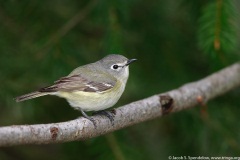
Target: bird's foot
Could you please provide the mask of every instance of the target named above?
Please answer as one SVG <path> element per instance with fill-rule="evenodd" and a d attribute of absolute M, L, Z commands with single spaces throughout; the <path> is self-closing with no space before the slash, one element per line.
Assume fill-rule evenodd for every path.
<path fill-rule="evenodd" d="M 93 112 L 92 116 L 93 115 L 94 115 L 98 114 L 106 116 L 110 121 L 113 127 L 114 125 L 114 114 L 113 114 L 109 112 L 104 110 L 100 110 L 100 111 Z"/>
<path fill-rule="evenodd" d="M 85 118 L 91 121 L 93 124 L 96 130 L 97 127 L 96 122 L 93 118 L 88 116 L 82 109 L 81 112 L 84 118 Z"/>

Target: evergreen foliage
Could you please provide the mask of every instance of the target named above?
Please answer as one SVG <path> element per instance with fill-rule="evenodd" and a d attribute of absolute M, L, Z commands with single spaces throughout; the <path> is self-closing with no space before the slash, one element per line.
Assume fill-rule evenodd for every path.
<path fill-rule="evenodd" d="M 130 1 L 124 0 L 107 1 L 93 0 L 89 1 L 47 0 L 38 1 L 32 0 L 7 0 L 0 3 L 0 76 L 0 126 L 24 124 L 49 123 L 71 120 L 80 117 L 81 113 L 71 109 L 65 100 L 55 97 L 48 96 L 21 103 L 14 102 L 13 98 L 21 94 L 26 93 L 50 84 L 58 78 L 66 75 L 76 67 L 98 60 L 108 54 L 115 53 L 122 54 L 130 58 L 137 58 L 138 62 L 130 67 L 130 77 L 124 94 L 115 107 L 176 88 L 186 83 L 200 79 L 225 66 L 239 60 L 239 30 L 240 26 L 239 13 L 240 3 L 236 0 L 184 0 L 152 1 L 134 0 Z M 153 160 L 166 159 L 170 156 L 239 156 L 240 150 L 239 96 L 240 90 L 236 90 L 211 101 L 207 106 L 207 118 L 201 114 L 202 107 L 189 109 L 182 112 L 170 115 L 123 129 L 110 134 L 84 141 L 50 145 L 34 146 L 17 146 L 0 150 L 0 159 L 59 159 L 116 159 L 120 160 L 149 159 Z"/>
<path fill-rule="evenodd" d="M 199 47 L 208 55 L 210 55 L 215 58 L 218 57 L 224 58 L 227 54 L 233 54 L 235 50 L 236 52 L 237 46 L 237 26 L 236 28 L 237 20 L 237 15 L 236 8 L 234 5 L 234 1 L 233 1 L 215 0 L 217 1 L 212 1 L 207 4 L 206 5 L 203 10 L 201 17 L 199 19 L 199 26 L 198 37 Z"/>

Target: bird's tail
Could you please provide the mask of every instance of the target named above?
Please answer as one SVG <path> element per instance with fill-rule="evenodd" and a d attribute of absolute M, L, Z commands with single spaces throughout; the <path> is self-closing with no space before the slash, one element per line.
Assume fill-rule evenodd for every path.
<path fill-rule="evenodd" d="M 15 101 L 18 102 L 19 102 L 31 99 L 36 98 L 42 96 L 48 95 L 50 93 L 44 92 L 34 91 L 36 92 L 32 92 L 21 96 L 19 96 L 13 99 L 17 100 Z"/>

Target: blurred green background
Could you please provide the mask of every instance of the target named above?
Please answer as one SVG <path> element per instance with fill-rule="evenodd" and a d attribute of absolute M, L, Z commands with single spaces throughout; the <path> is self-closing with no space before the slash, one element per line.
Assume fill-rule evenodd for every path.
<path fill-rule="evenodd" d="M 51 84 L 60 77 L 65 76 L 76 67 L 98 60 L 106 55 L 115 53 L 124 55 L 129 58 L 138 58 L 137 62 L 130 67 L 130 77 L 125 91 L 122 97 L 115 107 L 125 104 L 176 88 L 186 83 L 200 79 L 239 60 L 240 55 L 239 51 L 240 23 L 239 14 L 240 0 L 154 0 L 150 1 L 138 0 L 117 0 L 113 1 L 107 0 L 84 0 L 80 1 L 76 0 L 20 0 L 1 0 L 0 7 L 0 101 L 0 126 L 49 123 L 66 121 L 74 119 L 80 116 L 80 112 L 73 110 L 64 99 L 48 96 L 20 103 L 16 103 L 13 98 L 17 96 Z M 135 160 L 144 159 L 154 160 L 165 159 L 171 156 L 239 156 L 240 150 L 240 103 L 239 98 L 240 90 L 236 89 L 209 102 L 207 110 L 208 119 L 203 117 L 200 106 L 179 112 L 123 129 L 110 134 L 84 141 L 45 145 L 29 145 L 4 148 L 0 148 L 0 160 L 64 159 L 98 159 L 102 160 L 111 159 L 123 160 L 131 159 Z"/>

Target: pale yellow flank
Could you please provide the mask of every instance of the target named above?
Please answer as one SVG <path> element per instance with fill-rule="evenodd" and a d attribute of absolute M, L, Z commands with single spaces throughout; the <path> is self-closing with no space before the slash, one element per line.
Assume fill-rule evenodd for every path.
<path fill-rule="evenodd" d="M 114 87 L 110 89 L 103 92 L 93 92 L 75 91 L 69 92 L 59 91 L 56 93 L 54 94 L 56 95 L 63 98 L 66 98 L 70 105 L 74 107 L 76 109 L 82 109 L 86 111 L 92 111 L 103 110 L 108 108 L 111 107 L 116 104 L 123 92 L 125 88 L 125 83 L 121 82 L 122 81 L 117 81 Z"/>

